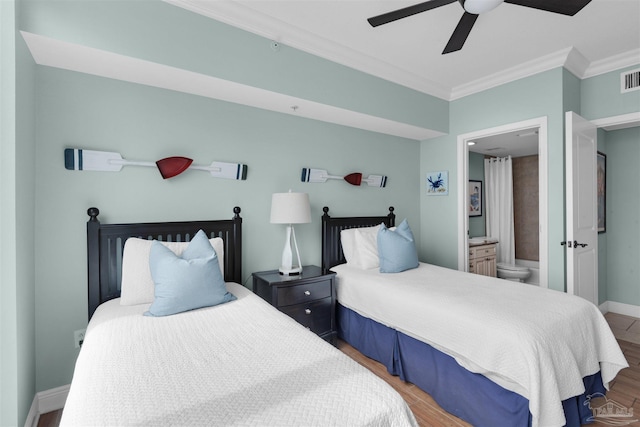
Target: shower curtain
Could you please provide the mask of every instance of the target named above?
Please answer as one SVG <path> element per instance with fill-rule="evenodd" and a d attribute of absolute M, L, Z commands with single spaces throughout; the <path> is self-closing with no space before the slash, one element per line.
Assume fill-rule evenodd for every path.
<path fill-rule="evenodd" d="M 493 158 L 484 160 L 486 211 L 486 223 L 487 235 L 498 240 L 497 251 L 497 262 L 510 263 L 515 263 L 515 248 L 513 202 L 513 192 L 512 163 L 511 156 L 504 158 Z"/>

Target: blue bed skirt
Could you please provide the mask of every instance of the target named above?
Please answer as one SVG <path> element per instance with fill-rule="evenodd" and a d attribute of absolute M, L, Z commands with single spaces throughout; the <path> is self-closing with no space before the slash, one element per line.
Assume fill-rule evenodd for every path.
<path fill-rule="evenodd" d="M 463 368 L 451 357 L 422 342 L 372 320 L 364 317 L 338 304 L 337 312 L 338 336 L 365 355 L 385 365 L 390 374 L 399 376 L 403 380 L 414 384 L 431 395 L 438 404 L 448 412 L 478 427 L 484 426 L 491 427 L 505 426 L 514 427 L 531 425 L 531 417 L 528 407 L 528 399 L 501 387 L 482 375 L 473 373 Z M 583 379 L 586 392 L 582 395 L 567 399 L 562 402 L 568 427 L 576 427 L 591 422 L 587 419 L 592 416 L 589 406 L 585 404 L 587 395 L 606 392 L 599 372 Z"/>

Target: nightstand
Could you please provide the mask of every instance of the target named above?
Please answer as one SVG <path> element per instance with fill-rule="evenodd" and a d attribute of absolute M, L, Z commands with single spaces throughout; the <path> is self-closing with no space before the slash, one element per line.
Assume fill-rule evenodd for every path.
<path fill-rule="evenodd" d="M 337 344 L 337 334 L 335 318 L 335 273 L 322 274 L 321 268 L 316 266 L 304 266 L 301 274 L 294 276 L 281 275 L 278 270 L 259 272 L 253 273 L 253 292 L 261 297 L 282 312 L 288 315 L 333 345 Z"/>

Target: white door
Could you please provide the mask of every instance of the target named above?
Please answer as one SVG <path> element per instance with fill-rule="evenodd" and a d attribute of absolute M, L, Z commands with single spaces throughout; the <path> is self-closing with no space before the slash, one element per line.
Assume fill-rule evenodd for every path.
<path fill-rule="evenodd" d="M 596 168 L 597 142 L 597 131 L 595 125 L 572 112 L 567 112 L 565 116 L 566 134 L 566 214 L 567 233 L 565 245 L 567 256 L 567 293 L 580 296 L 598 305 L 598 270 Z"/>

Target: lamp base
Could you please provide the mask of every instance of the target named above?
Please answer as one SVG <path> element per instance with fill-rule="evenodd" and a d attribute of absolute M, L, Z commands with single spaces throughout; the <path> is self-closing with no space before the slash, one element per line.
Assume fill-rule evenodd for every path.
<path fill-rule="evenodd" d="M 284 275 L 289 276 L 298 275 L 302 274 L 302 267 L 295 267 L 287 268 L 283 266 L 279 268 L 279 271 L 280 275 Z"/>

